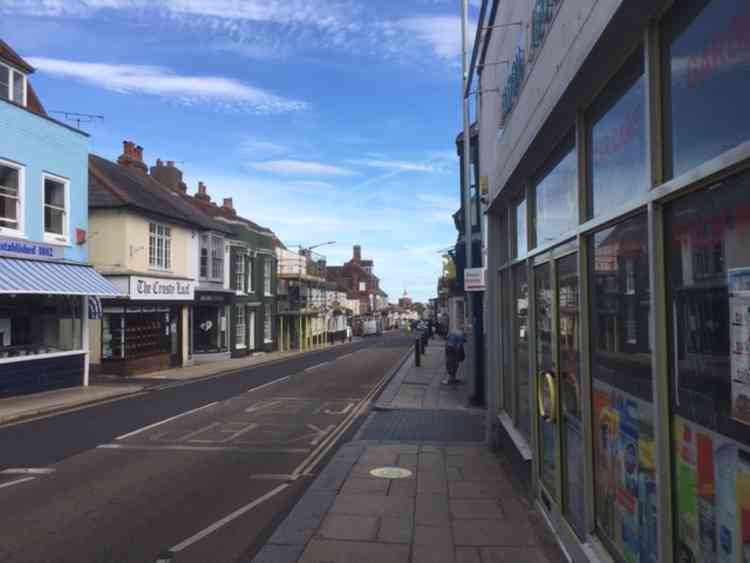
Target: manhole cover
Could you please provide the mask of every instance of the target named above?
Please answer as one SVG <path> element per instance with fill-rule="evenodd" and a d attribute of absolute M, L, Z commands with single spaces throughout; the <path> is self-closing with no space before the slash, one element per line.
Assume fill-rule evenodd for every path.
<path fill-rule="evenodd" d="M 398 479 L 407 478 L 412 476 L 412 472 L 407 469 L 396 467 L 382 467 L 380 468 L 376 468 L 370 471 L 370 474 L 376 477 L 384 478 L 389 479 Z"/>

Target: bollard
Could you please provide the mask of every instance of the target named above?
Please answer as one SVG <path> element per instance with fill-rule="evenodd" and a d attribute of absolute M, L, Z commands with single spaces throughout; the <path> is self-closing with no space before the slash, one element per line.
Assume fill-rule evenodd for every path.
<path fill-rule="evenodd" d="M 415 341 L 415 367 L 420 367 L 421 363 L 421 358 L 420 341 L 418 337 Z"/>

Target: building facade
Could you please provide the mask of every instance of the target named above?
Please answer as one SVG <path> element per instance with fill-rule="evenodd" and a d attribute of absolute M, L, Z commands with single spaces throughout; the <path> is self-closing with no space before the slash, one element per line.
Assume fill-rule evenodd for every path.
<path fill-rule="evenodd" d="M 372 315 L 378 310 L 378 306 L 384 307 L 387 303 L 387 294 L 379 288 L 379 278 L 375 275 L 373 260 L 362 260 L 362 250 L 360 245 L 354 245 L 352 259 L 341 266 L 328 266 L 327 271 L 327 279 L 336 283 L 338 287 L 344 288 L 347 292 L 349 299 L 359 301 L 359 314 L 363 316 Z"/>
<path fill-rule="evenodd" d="M 96 317 L 99 297 L 115 297 L 120 292 L 87 264 L 89 230 L 87 197 L 87 170 L 88 138 L 86 134 L 49 118 L 36 95 L 29 79 L 34 69 L 15 53 L 9 45 L 0 40 L 0 185 L 0 397 L 87 384 L 89 375 L 88 331 L 89 313 Z"/>
<path fill-rule="evenodd" d="M 508 451 L 528 483 L 530 495 L 574 561 L 681 562 L 747 562 L 750 545 L 750 314 L 750 113 L 744 100 L 750 88 L 750 5 L 744 0 L 717 0 L 633 2 L 581 0 L 485 1 L 471 66 L 479 74 L 466 90 L 478 90 L 479 174 L 488 184 L 488 413 L 492 439 Z"/>

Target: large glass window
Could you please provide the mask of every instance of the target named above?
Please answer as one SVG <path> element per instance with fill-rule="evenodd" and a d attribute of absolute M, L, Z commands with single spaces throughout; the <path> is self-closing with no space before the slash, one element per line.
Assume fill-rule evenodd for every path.
<path fill-rule="evenodd" d="M 234 257 L 234 272 L 233 289 L 237 291 L 245 291 L 245 279 L 246 281 L 245 266 L 246 257 L 243 253 L 235 252 Z"/>
<path fill-rule="evenodd" d="M 676 176 L 750 139 L 750 111 L 747 107 L 747 93 L 750 89 L 750 36 L 747 31 L 750 14 L 750 4 L 745 0 L 696 0 L 677 3 L 671 14 L 665 20 L 664 37 L 665 101 L 667 173 Z"/>
<path fill-rule="evenodd" d="M 646 167 L 646 152 L 645 103 L 643 49 L 638 49 L 634 55 L 595 103 L 590 112 L 589 119 L 593 125 L 589 133 L 591 141 L 591 213 L 594 217 L 617 208 L 648 190 L 649 184 Z"/>
<path fill-rule="evenodd" d="M 529 294 L 527 268 L 526 264 L 521 264 L 514 267 L 513 272 L 513 322 L 515 370 L 517 390 L 518 418 L 518 427 L 525 438 L 531 443 L 531 426 L 530 403 L 531 399 L 529 371 Z"/>
<path fill-rule="evenodd" d="M 44 174 L 44 231 L 45 235 L 50 235 L 56 239 L 67 239 L 67 203 L 68 181 L 50 176 Z"/>
<path fill-rule="evenodd" d="M 4 358 L 78 350 L 82 349 L 81 332 L 81 322 L 82 316 L 79 296 L 14 295 L 1 295 L 0 300 L 0 358 Z"/>
<path fill-rule="evenodd" d="M 12 86 L 13 98 L 12 96 L 13 101 L 20 105 L 25 105 L 24 94 L 24 88 L 25 79 L 24 75 L 14 70 L 13 75 L 13 88 Z"/>
<path fill-rule="evenodd" d="M 750 173 L 724 181 L 715 188 L 687 196 L 669 205 L 665 213 L 668 306 L 672 365 L 670 370 L 675 492 L 675 522 L 677 561 L 748 561 L 750 556 L 750 201 L 747 194 L 750 189 Z"/>
<path fill-rule="evenodd" d="M 576 152 L 572 146 L 557 164 L 536 186 L 535 193 L 535 212 L 536 246 L 544 246 L 556 240 L 558 236 L 576 227 L 578 223 L 578 194 L 577 190 L 578 182 Z"/>
<path fill-rule="evenodd" d="M 226 351 L 227 347 L 227 337 L 226 333 L 227 329 L 226 308 L 223 306 L 195 306 L 194 311 L 194 349 L 196 353 L 213 353 Z"/>
<path fill-rule="evenodd" d="M 22 205 L 21 194 L 22 168 L 4 161 L 0 161 L 0 228 L 15 231 L 20 231 L 20 222 Z"/>
<path fill-rule="evenodd" d="M 652 393 L 651 344 L 649 321 L 651 313 L 649 279 L 648 232 L 646 215 L 640 215 L 597 233 L 590 242 L 591 339 L 592 347 L 591 367 L 593 378 L 593 420 L 596 528 L 600 537 L 618 556 L 627 561 L 656 561 L 657 545 L 654 417 Z M 632 276 L 634 285 L 632 292 L 626 291 L 627 279 Z"/>
<path fill-rule="evenodd" d="M 515 257 L 523 257 L 528 252 L 527 212 L 526 199 L 524 198 L 514 207 L 515 223 Z"/>
<path fill-rule="evenodd" d="M 171 267 L 171 228 L 157 223 L 149 223 L 149 266 L 153 268 L 169 270 Z"/>

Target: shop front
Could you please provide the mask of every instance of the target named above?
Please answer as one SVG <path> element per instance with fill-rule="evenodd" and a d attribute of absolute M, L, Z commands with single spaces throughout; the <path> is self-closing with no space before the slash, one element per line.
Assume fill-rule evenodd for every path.
<path fill-rule="evenodd" d="M 192 317 L 192 349 L 194 362 L 201 363 L 230 358 L 230 348 L 229 344 L 230 338 L 229 310 L 232 299 L 232 291 L 196 291 Z"/>
<path fill-rule="evenodd" d="M 102 301 L 101 341 L 101 371 L 106 374 L 126 376 L 183 366 L 188 360 L 187 331 L 189 311 L 194 299 L 194 281 L 185 279 L 132 276 L 110 276 L 109 279 L 128 299 Z"/>
<path fill-rule="evenodd" d="M 261 320 L 261 303 L 255 301 L 251 298 L 240 296 L 236 296 L 231 307 L 231 353 L 232 357 L 242 357 L 250 355 L 259 349 L 257 337 L 261 328 L 258 325 Z"/>

